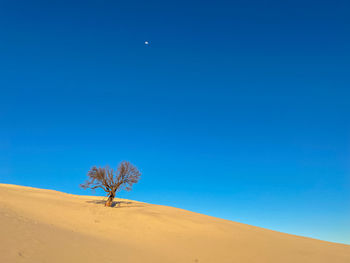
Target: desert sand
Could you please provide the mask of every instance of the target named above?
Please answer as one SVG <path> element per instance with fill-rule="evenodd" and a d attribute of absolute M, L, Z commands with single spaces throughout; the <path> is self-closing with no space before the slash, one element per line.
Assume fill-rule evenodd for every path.
<path fill-rule="evenodd" d="M 111 208 L 104 207 L 103 197 L 73 195 L 55 191 L 4 184 L 0 184 L 0 263 L 23 262 L 37 263 L 46 262 L 72 262 L 76 263 L 99 262 L 147 262 L 158 263 L 174 262 L 221 263 L 230 262 L 289 263 L 314 263 L 350 263 L 350 246 L 282 233 L 231 221 L 208 216 L 176 208 L 121 199 L 116 199 L 116 205 Z"/>

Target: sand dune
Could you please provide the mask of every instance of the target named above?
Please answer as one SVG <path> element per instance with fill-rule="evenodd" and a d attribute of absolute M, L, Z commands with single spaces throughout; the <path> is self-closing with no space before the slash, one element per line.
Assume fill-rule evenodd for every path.
<path fill-rule="evenodd" d="M 44 262 L 124 262 L 163 262 L 196 262 L 200 263 L 251 262 L 286 263 L 290 262 L 345 263 L 350 262 L 350 246 L 286 234 L 195 213 L 180 209 L 120 199 L 115 199 L 118 203 L 112 208 L 103 207 L 102 197 L 92 197 L 72 195 L 55 191 L 10 185 L 0 184 L 0 262 L 6 263 L 19 262 L 39 263 Z"/>

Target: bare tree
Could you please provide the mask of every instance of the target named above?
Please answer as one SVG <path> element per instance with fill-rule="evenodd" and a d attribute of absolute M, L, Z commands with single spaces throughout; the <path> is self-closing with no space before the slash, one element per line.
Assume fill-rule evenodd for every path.
<path fill-rule="evenodd" d="M 90 169 L 87 175 L 89 178 L 85 183 L 80 185 L 82 188 L 86 189 L 90 188 L 94 190 L 95 189 L 100 188 L 104 190 L 107 194 L 108 198 L 104 206 L 112 207 L 113 199 L 115 198 L 116 192 L 124 189 L 130 191 L 134 183 L 137 183 L 141 175 L 141 174 L 137 168 L 129 162 L 123 160 L 119 165 L 116 171 L 113 169 L 107 166 L 103 168 L 100 167 L 98 168 L 95 166 Z"/>

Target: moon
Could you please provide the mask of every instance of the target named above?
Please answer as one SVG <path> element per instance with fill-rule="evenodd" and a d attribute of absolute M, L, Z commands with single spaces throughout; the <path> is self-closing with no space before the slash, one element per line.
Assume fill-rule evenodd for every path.
<path fill-rule="evenodd" d="M 149 45 L 149 41 L 145 41 L 144 43 L 145 45 Z"/>

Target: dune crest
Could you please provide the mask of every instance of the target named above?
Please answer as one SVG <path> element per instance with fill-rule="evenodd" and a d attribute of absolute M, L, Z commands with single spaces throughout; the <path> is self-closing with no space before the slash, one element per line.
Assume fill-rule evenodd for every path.
<path fill-rule="evenodd" d="M 35 263 L 46 262 L 153 262 L 167 262 L 228 263 L 239 262 L 260 263 L 264 262 L 275 263 L 301 262 L 314 263 L 345 263 L 350 262 L 350 246 L 286 234 L 195 213 L 181 209 L 121 199 L 116 199 L 113 208 L 104 207 L 102 197 L 78 196 L 55 191 L 4 184 L 0 184 L 0 262 L 31 262 Z"/>

